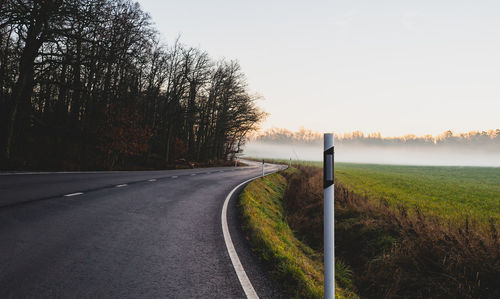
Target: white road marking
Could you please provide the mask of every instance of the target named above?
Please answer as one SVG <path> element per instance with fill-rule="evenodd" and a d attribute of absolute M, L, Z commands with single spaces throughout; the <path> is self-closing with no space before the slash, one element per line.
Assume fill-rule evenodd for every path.
<path fill-rule="evenodd" d="M 119 185 L 114 186 L 118 188 L 128 186 L 127 184 L 121 184 Z"/>
<path fill-rule="evenodd" d="M 81 192 L 75 192 L 77 193 L 73 193 L 64 195 L 65 197 L 69 197 L 81 195 L 84 193 Z"/>
<path fill-rule="evenodd" d="M 197 173 L 193 173 L 192 175 L 191 173 L 191 176 L 195 176 L 196 174 Z"/>
<path fill-rule="evenodd" d="M 218 172 L 223 173 L 225 171 L 220 171 Z"/>
<path fill-rule="evenodd" d="M 211 172 L 206 172 L 206 174 L 211 174 Z"/>
<path fill-rule="evenodd" d="M 245 181 L 234 188 L 227 196 L 224 202 L 221 215 L 222 229 L 225 242 L 230 258 L 241 285 L 247 297 L 253 299 L 259 298 L 248 277 L 244 269 L 238 256 L 231 238 L 229 231 L 227 220 L 227 209 L 229 201 L 236 190 L 245 184 L 262 176 L 258 176 Z M 275 171 L 266 174 L 266 176 L 275 172 Z"/>
<path fill-rule="evenodd" d="M 155 179 L 151 179 L 147 181 L 151 182 L 155 182 L 157 180 Z"/>
<path fill-rule="evenodd" d="M 171 176 L 171 178 L 178 178 L 178 176 Z"/>
<path fill-rule="evenodd" d="M 227 220 L 227 209 L 229 201 L 234 193 L 242 186 L 247 183 L 251 181 L 261 177 L 260 175 L 245 181 L 234 188 L 227 196 L 224 202 L 222 210 L 221 217 L 222 227 L 224 240 L 232 263 L 241 285 L 247 297 L 253 299 L 257 299 L 259 298 L 248 277 L 244 269 L 238 256 L 231 238 L 229 231 Z M 281 169 L 276 169 L 278 170 L 271 171 L 265 174 L 266 176 L 271 174 Z"/>

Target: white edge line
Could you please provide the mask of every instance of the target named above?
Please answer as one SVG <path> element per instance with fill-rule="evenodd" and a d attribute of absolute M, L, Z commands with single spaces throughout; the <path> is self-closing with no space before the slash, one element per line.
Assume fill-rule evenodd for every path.
<path fill-rule="evenodd" d="M 114 186 L 118 188 L 128 186 L 127 184 L 121 184 L 119 185 Z"/>
<path fill-rule="evenodd" d="M 222 229 L 225 242 L 230 258 L 238 278 L 247 298 L 255 299 L 259 298 L 244 269 L 241 263 L 231 238 L 229 231 L 227 220 L 227 209 L 229 201 L 236 190 L 245 184 L 263 176 L 257 176 L 241 183 L 233 189 L 231 191 L 227 196 L 224 202 L 221 215 Z M 276 172 L 276 171 L 266 174 L 266 176 Z M 278 169 L 278 171 L 282 169 Z"/>
<path fill-rule="evenodd" d="M 75 192 L 77 193 L 73 193 L 64 195 L 65 197 L 69 197 L 81 195 L 84 193 L 81 192 Z"/>
<path fill-rule="evenodd" d="M 155 179 L 150 179 L 147 181 L 151 182 L 155 182 L 157 180 Z"/>

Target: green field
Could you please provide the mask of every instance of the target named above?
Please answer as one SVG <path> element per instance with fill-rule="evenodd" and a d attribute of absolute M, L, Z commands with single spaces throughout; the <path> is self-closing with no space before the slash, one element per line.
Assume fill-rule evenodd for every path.
<path fill-rule="evenodd" d="M 488 222 L 493 218 L 497 223 L 500 219 L 500 167 L 469 167 L 447 166 L 413 166 L 343 163 L 335 163 L 335 176 L 336 180 L 352 191 L 373 199 L 386 199 L 392 206 L 404 205 L 411 208 L 417 206 L 427 213 L 434 214 L 442 217 L 455 219 L 468 216 L 480 222 Z M 298 164 L 322 167 L 322 162 L 300 161 L 293 161 Z M 289 163 L 285 159 L 282 163 Z"/>
<path fill-rule="evenodd" d="M 480 221 L 487 221 L 491 218 L 498 220 L 500 215 L 500 168 L 476 167 L 450 167 L 428 166 L 402 166 L 336 163 L 335 168 L 335 174 L 338 181 L 348 188 L 360 194 L 366 195 L 371 198 L 385 198 L 389 203 L 398 205 L 402 204 L 413 207 L 418 206 L 424 211 L 442 216 L 454 218 L 468 215 Z"/>

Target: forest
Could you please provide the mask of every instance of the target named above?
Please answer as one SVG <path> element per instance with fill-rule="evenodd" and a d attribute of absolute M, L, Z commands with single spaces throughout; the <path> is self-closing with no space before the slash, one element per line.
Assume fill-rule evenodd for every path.
<path fill-rule="evenodd" d="M 368 146 L 394 147 L 417 146 L 432 148 L 452 146 L 453 147 L 490 149 L 496 151 L 500 150 L 500 129 L 483 131 L 472 131 L 464 133 L 455 133 L 449 130 L 435 136 L 432 135 L 418 136 L 411 134 L 398 137 L 384 137 L 379 133 L 372 133 L 366 134 L 359 131 L 355 131 L 351 133 L 335 134 L 335 143 L 339 145 Z M 273 128 L 263 132 L 252 135 L 250 139 L 255 142 L 274 144 L 318 145 L 323 145 L 323 134 L 310 130 L 302 129 L 295 132 L 285 129 L 277 128 Z"/>
<path fill-rule="evenodd" d="M 259 98 L 249 92 L 245 76 L 237 61 L 214 60 L 202 49 L 186 46 L 178 40 L 168 45 L 162 42 L 150 16 L 142 10 L 138 3 L 126 0 L 1 0 L 0 13 L 0 169 L 90 170 L 95 169 L 149 169 L 173 167 L 181 163 L 213 163 L 230 159 L 241 150 L 246 138 L 266 115 L 254 103 Z"/>

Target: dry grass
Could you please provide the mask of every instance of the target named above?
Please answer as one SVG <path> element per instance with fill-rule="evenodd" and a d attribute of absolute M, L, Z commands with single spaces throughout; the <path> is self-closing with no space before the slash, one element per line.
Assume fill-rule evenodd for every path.
<path fill-rule="evenodd" d="M 376 298 L 500 298 L 500 245 L 498 239 L 497 224 L 493 221 L 486 227 L 484 222 L 469 218 L 451 221 L 424 213 L 418 209 L 413 209 L 410 213 L 405 206 L 394 207 L 382 199 L 375 200 L 360 196 L 336 183 L 335 189 L 336 209 L 336 258 L 344 260 L 352 269 L 357 293 L 363 297 Z M 287 221 L 298 237 L 317 250 L 322 248 L 322 172 L 320 168 L 300 166 L 300 172 L 288 175 L 287 179 L 290 183 L 285 195 L 284 205 L 287 217 Z"/>

